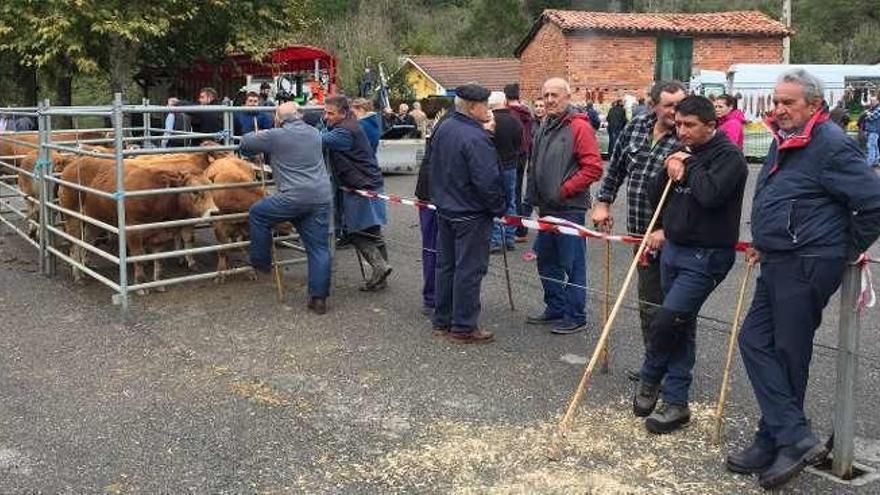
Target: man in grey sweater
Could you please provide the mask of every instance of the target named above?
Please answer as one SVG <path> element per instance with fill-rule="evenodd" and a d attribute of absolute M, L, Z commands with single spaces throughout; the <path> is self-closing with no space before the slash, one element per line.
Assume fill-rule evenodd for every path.
<path fill-rule="evenodd" d="M 240 145 L 243 151 L 268 153 L 271 158 L 271 166 L 278 190 L 277 194 L 265 198 L 254 204 L 249 210 L 249 221 L 251 237 L 250 260 L 253 267 L 259 272 L 268 273 L 271 267 L 272 226 L 284 222 L 292 222 L 299 234 L 306 251 L 308 262 L 309 309 L 318 314 L 326 314 L 326 299 L 328 295 L 331 275 L 331 257 L 329 244 L 331 229 L 330 223 L 332 195 L 330 177 L 324 163 L 320 133 L 302 120 L 298 105 L 294 102 L 287 102 L 277 108 L 275 117 L 277 128 L 244 134 Z"/>

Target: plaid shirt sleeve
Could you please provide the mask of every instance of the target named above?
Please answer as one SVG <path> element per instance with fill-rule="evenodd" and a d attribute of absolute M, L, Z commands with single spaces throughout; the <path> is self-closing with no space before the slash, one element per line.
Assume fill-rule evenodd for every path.
<path fill-rule="evenodd" d="M 626 177 L 627 173 L 627 154 L 626 147 L 624 143 L 628 143 L 632 137 L 633 125 L 633 121 L 625 127 L 625 128 L 619 137 L 611 154 L 605 177 L 602 180 L 597 196 L 597 201 L 609 204 L 613 203 L 619 189 Z"/>

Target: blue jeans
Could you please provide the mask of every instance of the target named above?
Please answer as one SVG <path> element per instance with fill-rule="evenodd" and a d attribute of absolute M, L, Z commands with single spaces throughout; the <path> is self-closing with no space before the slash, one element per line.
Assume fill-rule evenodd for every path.
<path fill-rule="evenodd" d="M 822 313 L 830 297 L 840 285 L 845 266 L 844 259 L 790 256 L 762 257 L 761 268 L 751 306 L 743 324 L 739 338 L 739 345 L 744 365 L 762 414 L 755 440 L 766 449 L 770 450 L 794 444 L 811 434 L 804 410 L 804 404 L 815 332 L 821 323 Z"/>
<path fill-rule="evenodd" d="M 517 215 L 516 196 L 516 192 L 517 174 L 515 166 L 507 168 L 503 169 L 502 174 L 506 196 L 506 209 L 505 213 L 509 215 Z M 492 247 L 511 246 L 514 244 L 514 239 L 516 228 L 515 226 L 506 225 L 494 223 L 490 242 Z M 504 242 L 502 242 L 502 231 L 504 234 Z"/>
<path fill-rule="evenodd" d="M 493 222 L 491 214 L 481 214 L 465 219 L 447 217 L 438 212 L 437 216 L 438 234 L 437 244 L 438 250 L 438 259 L 436 277 L 436 296 L 434 318 L 434 326 L 440 328 L 449 328 L 453 331 L 468 332 L 477 329 L 481 306 L 480 299 L 481 282 L 488 270 L 489 254 L 489 239 Z"/>
<path fill-rule="evenodd" d="M 562 317 L 566 323 L 577 324 L 587 323 L 585 310 L 587 274 L 586 262 L 587 248 L 585 238 L 539 231 L 534 242 L 534 250 L 537 256 L 537 269 L 544 290 L 545 314 L 550 317 Z M 583 225 L 585 221 L 585 212 L 571 212 L 553 215 Z"/>
<path fill-rule="evenodd" d="M 660 264 L 662 289 L 664 293 L 663 305 L 659 308 L 652 319 L 650 333 L 651 343 L 647 346 L 641 373 L 642 380 L 656 384 L 663 382 L 663 401 L 668 404 L 687 405 L 689 400 L 689 388 L 692 381 L 692 372 L 696 356 L 696 318 L 702 305 L 717 285 L 723 281 L 735 261 L 735 252 L 733 248 L 720 248 L 716 249 L 682 246 L 667 240 L 662 248 Z"/>
<path fill-rule="evenodd" d="M 292 222 L 296 229 L 305 248 L 308 262 L 308 283 L 309 297 L 328 297 L 331 277 L 330 226 L 331 204 L 301 205 L 282 195 L 274 195 L 265 198 L 254 204 L 249 210 L 249 222 L 251 239 L 250 252 L 250 263 L 257 271 L 268 272 L 271 268 L 271 253 L 272 235 L 271 230 L 273 226 L 286 221 Z"/>
<path fill-rule="evenodd" d="M 533 209 L 531 205 L 525 202 L 523 196 L 523 190 L 526 168 L 528 158 L 525 156 L 518 158 L 517 169 L 516 200 L 517 208 L 517 215 L 525 217 L 531 217 Z M 525 227 L 516 227 L 516 236 L 521 237 L 526 237 L 528 234 L 528 229 Z"/>
<path fill-rule="evenodd" d="M 877 166 L 880 162 L 880 134 L 876 133 L 867 133 L 867 162 L 868 166 Z"/>

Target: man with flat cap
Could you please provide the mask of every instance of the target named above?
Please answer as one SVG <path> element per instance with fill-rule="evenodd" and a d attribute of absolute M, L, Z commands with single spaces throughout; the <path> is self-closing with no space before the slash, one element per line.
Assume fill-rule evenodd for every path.
<path fill-rule="evenodd" d="M 484 125 L 490 118 L 488 103 L 490 91 L 476 84 L 468 84 L 458 88 L 453 115 L 437 128 L 432 137 L 432 154 L 430 162 L 431 196 L 437 208 L 438 237 L 437 244 L 438 256 L 436 278 L 436 297 L 434 319 L 434 334 L 460 343 L 480 343 L 492 340 L 493 334 L 478 327 L 481 281 L 487 271 L 489 259 L 489 244 L 494 217 L 504 214 L 506 206 L 498 154 Z"/>

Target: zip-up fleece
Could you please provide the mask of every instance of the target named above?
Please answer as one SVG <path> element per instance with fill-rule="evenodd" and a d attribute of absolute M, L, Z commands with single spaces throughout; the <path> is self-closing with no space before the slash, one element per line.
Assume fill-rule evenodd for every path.
<path fill-rule="evenodd" d="M 722 132 L 716 131 L 715 135 L 705 144 L 693 147 L 690 151 L 691 156 L 686 162 L 686 174 L 683 181 L 674 183 L 662 214 L 662 227 L 666 238 L 682 246 L 709 248 L 733 248 L 738 241 L 742 204 L 748 171 L 744 155 Z M 652 189 L 652 202 L 656 207 L 668 177 L 664 167 L 655 179 Z"/>
<path fill-rule="evenodd" d="M 810 120 L 802 133 L 783 140 L 773 120 L 767 122 L 775 138 L 758 178 L 752 207 L 751 226 L 754 246 L 763 253 L 785 253 L 851 259 L 866 250 L 880 235 L 880 177 L 867 166 L 865 158 L 854 140 L 848 138 L 840 128 L 831 122 L 827 111 L 820 111 Z"/>
<path fill-rule="evenodd" d="M 570 107 L 567 112 L 559 118 L 548 117 L 540 128 L 533 146 L 528 178 L 527 202 L 539 209 L 541 215 L 555 214 L 573 211 L 584 211 L 590 208 L 589 185 L 601 178 L 603 166 L 594 131 L 586 115 L 575 113 Z"/>

